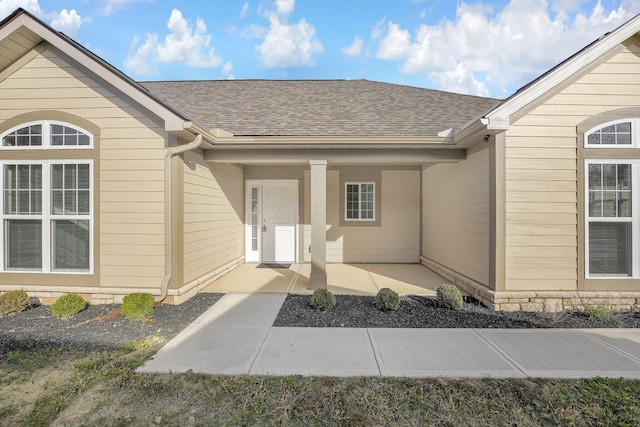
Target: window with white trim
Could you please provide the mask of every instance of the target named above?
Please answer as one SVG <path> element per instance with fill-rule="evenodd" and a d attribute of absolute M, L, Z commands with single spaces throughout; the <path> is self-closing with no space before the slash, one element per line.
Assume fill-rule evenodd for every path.
<path fill-rule="evenodd" d="M 93 142 L 92 136 L 81 128 L 74 126 L 70 124 L 56 121 L 44 120 L 22 124 L 10 129 L 2 135 L 0 149 L 33 149 L 38 148 L 42 149 L 87 148 L 92 148 Z"/>
<path fill-rule="evenodd" d="M 93 198 L 92 160 L 30 160 L 0 160 L 0 187 L 2 194 L 0 201 L 0 271 L 13 272 L 44 272 L 87 273 L 92 271 L 92 214 Z M 56 122 L 40 121 L 21 125 L 11 129 L 0 136 L 2 148 L 29 149 L 36 147 L 54 149 L 61 147 L 74 148 L 91 147 L 92 135 L 71 125 Z"/>
<path fill-rule="evenodd" d="M 586 160 L 586 178 L 585 193 L 586 207 L 586 257 L 588 277 L 636 277 L 640 274 L 635 256 L 640 238 L 638 224 L 639 219 L 637 202 L 639 198 L 638 171 L 639 161 Z"/>
<path fill-rule="evenodd" d="M 350 182 L 345 182 L 345 220 L 354 221 L 371 221 L 375 220 L 375 183 L 371 182 L 360 183 Z"/>
<path fill-rule="evenodd" d="M 612 121 L 602 125 L 585 133 L 584 144 L 586 148 L 640 148 L 640 138 L 637 137 L 638 133 L 637 129 L 640 127 L 640 119 L 632 118 Z"/>

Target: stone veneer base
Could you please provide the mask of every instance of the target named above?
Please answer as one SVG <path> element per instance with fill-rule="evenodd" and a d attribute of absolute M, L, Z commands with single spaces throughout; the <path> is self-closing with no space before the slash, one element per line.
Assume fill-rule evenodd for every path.
<path fill-rule="evenodd" d="M 76 293 L 82 296 L 91 305 L 110 304 L 121 304 L 125 296 L 137 292 L 151 293 L 154 297 L 160 297 L 160 288 L 129 288 L 70 286 L 44 286 L 32 285 L 22 286 L 0 285 L 0 293 L 20 289 L 25 291 L 35 304 L 52 305 L 60 296 L 71 293 Z M 219 278 L 231 271 L 244 262 L 244 256 L 236 259 L 220 268 L 213 271 L 176 289 L 169 289 L 167 297 L 162 301 L 166 304 L 178 305 L 184 302 L 196 295 L 201 290 Z"/>
<path fill-rule="evenodd" d="M 444 266 L 426 257 L 421 257 L 421 263 L 450 282 L 471 295 L 487 307 L 497 311 L 555 312 L 574 309 L 581 309 L 588 305 L 595 306 L 603 303 L 611 310 L 618 311 L 635 309 L 640 303 L 640 291 L 495 291 L 476 281 Z"/>

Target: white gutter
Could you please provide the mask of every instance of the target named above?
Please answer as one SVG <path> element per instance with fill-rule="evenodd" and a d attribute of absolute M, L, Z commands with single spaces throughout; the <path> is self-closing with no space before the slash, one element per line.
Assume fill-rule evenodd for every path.
<path fill-rule="evenodd" d="M 172 182 L 171 178 L 172 172 L 171 164 L 172 158 L 176 155 L 199 148 L 202 144 L 203 140 L 202 134 L 198 134 L 193 141 L 187 144 L 168 148 L 164 158 L 164 169 L 165 179 L 164 183 L 165 203 L 165 275 L 161 283 L 161 293 L 157 301 L 162 301 L 167 297 L 169 284 L 172 277 L 172 264 L 173 260 L 172 253 L 172 245 L 173 247 L 172 237 Z"/>

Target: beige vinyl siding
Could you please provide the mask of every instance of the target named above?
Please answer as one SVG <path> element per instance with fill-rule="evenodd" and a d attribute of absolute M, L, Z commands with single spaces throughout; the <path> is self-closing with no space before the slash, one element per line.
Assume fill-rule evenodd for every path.
<path fill-rule="evenodd" d="M 380 175 L 380 182 L 375 183 L 380 186 L 380 204 L 376 216 L 380 215 L 380 226 L 365 226 L 361 224 L 351 226 L 341 225 L 341 218 L 345 215 L 340 203 L 340 185 L 345 185 L 339 170 L 327 170 L 327 262 L 334 263 L 362 262 L 379 263 L 419 263 L 420 209 L 420 170 L 384 170 L 383 166 Z M 304 262 L 310 262 L 310 254 L 308 250 L 312 242 L 308 214 L 306 214 L 304 230 Z M 305 212 L 310 212 L 310 190 L 309 171 L 305 175 Z"/>
<path fill-rule="evenodd" d="M 422 200 L 423 224 L 422 231 L 422 255 L 435 261 L 482 284 L 489 285 L 489 150 L 486 142 L 478 146 L 468 150 L 466 159 L 458 163 L 446 164 L 435 164 L 424 168 L 422 174 L 423 195 Z"/>
<path fill-rule="evenodd" d="M 124 96 L 108 89 L 107 85 L 83 73 L 81 67 L 67 59 L 54 48 L 42 49 L 40 45 L 38 54 L 30 53 L 31 59 L 0 83 L 0 122 L 21 114 L 42 110 L 60 111 L 78 116 L 101 128 L 96 142 L 100 150 L 93 167 L 98 171 L 96 187 L 101 191 L 93 194 L 97 201 L 94 224 L 100 246 L 94 249 L 100 254 L 95 271 L 102 287 L 159 288 L 164 274 L 164 178 L 163 159 L 168 136 L 161 124 L 149 118 L 149 113 L 138 106 L 128 102 Z M 87 158 L 95 155 L 88 149 Z"/>
<path fill-rule="evenodd" d="M 243 170 L 233 165 L 221 164 L 211 165 L 204 161 L 201 153 L 187 152 L 184 156 L 184 176 L 183 180 L 184 204 L 183 248 L 184 252 L 184 283 L 188 283 L 235 260 L 244 255 Z"/>
<path fill-rule="evenodd" d="M 506 135 L 506 260 L 505 264 L 506 290 L 572 290 L 578 287 L 578 233 L 583 233 L 578 227 L 578 213 L 577 156 L 577 125 L 595 114 L 629 106 L 637 106 L 640 93 L 640 48 L 634 44 L 629 45 L 581 77 L 513 123 Z"/>

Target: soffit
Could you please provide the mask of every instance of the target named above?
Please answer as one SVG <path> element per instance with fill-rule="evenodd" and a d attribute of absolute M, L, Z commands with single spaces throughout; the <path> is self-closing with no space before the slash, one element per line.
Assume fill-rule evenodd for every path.
<path fill-rule="evenodd" d="M 40 43 L 42 39 L 32 31 L 22 25 L 15 31 L 9 34 L 0 41 L 0 72 Z"/>

